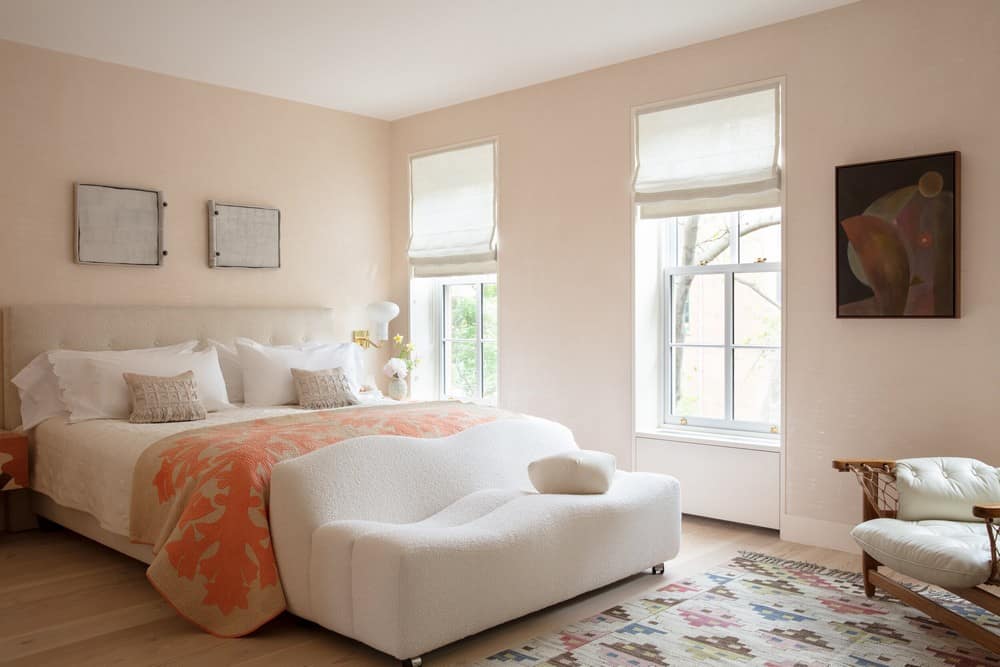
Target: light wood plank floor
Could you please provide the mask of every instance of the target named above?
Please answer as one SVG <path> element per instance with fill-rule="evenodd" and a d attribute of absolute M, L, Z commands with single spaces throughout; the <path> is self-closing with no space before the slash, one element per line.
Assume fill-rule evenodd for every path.
<path fill-rule="evenodd" d="M 31 666 L 96 665 L 270 665 L 340 665 L 379 666 L 399 663 L 369 648 L 285 613 L 249 638 L 223 640 L 207 635 L 180 618 L 146 583 L 143 564 L 67 531 L 53 530 L 0 535 L 0 663 Z M 464 665 L 509 646 L 559 628 L 662 585 L 668 580 L 700 572 L 727 561 L 740 550 L 753 550 L 841 569 L 858 570 L 860 557 L 852 554 L 779 541 L 777 532 L 685 516 L 680 556 L 667 564 L 665 576 L 640 575 L 453 644 L 425 656 L 426 666 Z"/>

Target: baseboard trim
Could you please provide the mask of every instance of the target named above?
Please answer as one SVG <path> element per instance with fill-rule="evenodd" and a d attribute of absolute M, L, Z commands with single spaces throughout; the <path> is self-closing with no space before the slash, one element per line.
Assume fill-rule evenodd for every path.
<path fill-rule="evenodd" d="M 862 553 L 849 534 L 853 526 L 844 524 L 805 517 L 783 514 L 781 518 L 780 529 L 780 536 L 782 540 L 802 544 L 827 548 L 853 553 Z"/>

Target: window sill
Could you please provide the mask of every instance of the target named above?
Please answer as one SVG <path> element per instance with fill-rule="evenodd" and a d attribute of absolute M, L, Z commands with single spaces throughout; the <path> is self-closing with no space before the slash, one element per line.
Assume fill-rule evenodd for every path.
<path fill-rule="evenodd" d="M 658 429 L 636 432 L 634 436 L 644 438 L 704 445 L 772 452 L 778 453 L 781 448 L 781 441 L 779 437 L 760 433 L 734 431 L 726 432 L 720 430 L 696 429 L 696 427 L 680 428 L 663 427 Z"/>

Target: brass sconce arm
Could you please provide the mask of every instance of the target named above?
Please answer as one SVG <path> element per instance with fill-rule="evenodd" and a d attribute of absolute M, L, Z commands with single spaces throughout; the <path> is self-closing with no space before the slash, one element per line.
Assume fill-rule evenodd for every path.
<path fill-rule="evenodd" d="M 352 330 L 352 341 L 363 349 L 378 348 L 380 347 L 374 340 L 370 338 L 368 330 Z"/>

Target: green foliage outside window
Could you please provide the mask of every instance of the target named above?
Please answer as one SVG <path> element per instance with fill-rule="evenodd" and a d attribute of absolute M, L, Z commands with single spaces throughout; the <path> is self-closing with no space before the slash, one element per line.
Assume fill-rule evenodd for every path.
<path fill-rule="evenodd" d="M 497 296 L 496 283 L 446 284 L 445 291 L 445 396 L 459 398 L 482 398 L 495 401 L 497 389 Z M 482 393 L 480 393 L 480 373 L 482 373 Z M 480 298 L 483 306 L 480 311 Z"/>

